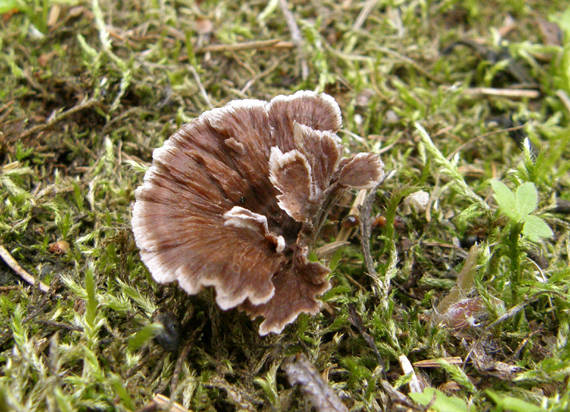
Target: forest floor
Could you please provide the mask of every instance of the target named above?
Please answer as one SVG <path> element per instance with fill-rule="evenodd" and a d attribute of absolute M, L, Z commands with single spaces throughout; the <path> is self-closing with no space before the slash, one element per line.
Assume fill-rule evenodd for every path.
<path fill-rule="evenodd" d="M 148 410 L 314 410 L 570 411 L 570 9 L 566 1 L 292 1 L 220 1 L 0 0 L 0 378 L 0 411 Z M 191 297 L 174 284 L 156 284 L 141 260 L 129 225 L 134 194 L 152 160 L 152 154 L 175 130 L 207 110 L 241 98 L 267 99 L 305 89 L 325 92 L 337 100 L 343 115 L 342 141 L 347 153 L 379 152 L 388 175 L 373 199 L 371 212 L 355 206 L 356 190 L 333 210 L 315 247 L 339 246 L 323 260 L 330 266 L 332 288 L 322 296 L 323 310 L 317 316 L 302 315 L 279 335 L 258 336 L 259 322 L 236 310 L 222 311 L 216 306 L 212 289 Z M 372 224 L 370 239 L 361 237 L 358 223 Z M 339 403 L 323 405 L 327 389 L 337 394 Z M 309 382 L 293 385 L 292 374 L 308 373 Z M 369 242 L 372 260 L 366 264 L 362 250 Z M 36 279 L 35 287 L 21 280 L 26 274 Z"/>

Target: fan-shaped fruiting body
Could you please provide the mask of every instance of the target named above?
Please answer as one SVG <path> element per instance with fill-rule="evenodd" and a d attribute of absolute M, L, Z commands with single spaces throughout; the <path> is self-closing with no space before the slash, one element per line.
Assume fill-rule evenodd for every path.
<path fill-rule="evenodd" d="M 383 175 L 383 166 L 377 154 L 359 154 L 341 160 L 341 145 L 336 133 L 341 127 L 341 111 L 332 97 L 303 90 L 290 96 L 277 96 L 269 102 L 254 100 L 235 100 L 223 107 L 208 111 L 180 129 L 153 153 L 153 162 L 136 194 L 132 222 L 133 232 L 143 260 L 155 280 L 161 283 L 176 281 L 188 294 L 197 294 L 203 287 L 214 286 L 218 305 L 224 310 L 237 307 L 245 311 L 252 317 L 264 316 L 258 333 L 280 332 L 302 312 L 316 314 L 321 305 L 316 298 L 330 287 L 325 266 L 308 260 L 309 244 L 326 216 L 326 210 L 339 192 L 347 187 L 367 188 L 373 186 Z"/>

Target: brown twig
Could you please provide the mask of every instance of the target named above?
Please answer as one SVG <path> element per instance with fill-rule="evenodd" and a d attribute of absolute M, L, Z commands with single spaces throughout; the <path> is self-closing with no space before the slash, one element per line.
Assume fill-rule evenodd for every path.
<path fill-rule="evenodd" d="M 12 290 L 15 290 L 20 288 L 20 286 L 14 285 L 10 286 L 0 286 L 0 292 L 8 291 Z"/>
<path fill-rule="evenodd" d="M 193 76 L 201 94 L 206 103 L 211 110 L 213 106 L 205 89 L 202 83 L 199 75 L 195 68 L 191 65 L 189 65 L 189 69 Z"/>
<path fill-rule="evenodd" d="M 496 130 L 486 133 L 477 136 L 473 138 L 468 140 L 464 143 L 459 146 L 450 153 L 447 157 L 448 161 L 449 160 L 453 159 L 456 154 L 470 145 L 477 141 L 493 135 L 503 133 L 507 133 L 521 129 L 522 129 L 526 126 L 524 125 L 513 126 L 513 127 Z"/>
<path fill-rule="evenodd" d="M 302 390 L 309 398 L 314 408 L 319 412 L 348 412 L 348 408 L 344 405 L 338 396 L 323 379 L 321 375 L 304 354 L 301 353 L 292 357 L 284 364 L 284 368 L 291 385 L 300 385 Z"/>
<path fill-rule="evenodd" d="M 570 99 L 567 93 L 563 90 L 558 90 L 555 94 L 561 101 L 565 107 L 568 112 L 570 113 Z"/>
<path fill-rule="evenodd" d="M 555 295 L 561 298 L 561 299 L 565 299 L 564 295 L 558 292 L 554 291 L 542 291 L 535 294 L 531 297 L 527 299 L 523 302 L 510 308 L 509 310 L 499 317 L 493 322 L 486 326 L 485 331 L 491 331 L 494 327 L 508 319 L 513 317 L 528 305 L 533 303 L 539 299 L 543 295 Z"/>
<path fill-rule="evenodd" d="M 348 304 L 348 311 L 349 315 L 348 320 L 359 332 L 368 345 L 373 350 L 378 362 L 378 365 L 381 366 L 383 378 L 386 378 L 385 369 L 385 364 L 373 338 L 367 331 L 364 325 L 363 321 L 361 317 L 358 313 L 354 304 Z"/>
<path fill-rule="evenodd" d="M 179 355 L 174 369 L 170 384 L 170 393 L 172 397 L 178 385 L 180 371 L 181 371 L 184 361 L 187 357 L 190 350 L 194 347 L 195 341 L 196 336 L 201 332 L 206 322 L 202 322 L 198 327 L 193 330 L 191 334 L 188 338 L 186 343 Z M 159 391 L 162 392 L 163 389 Z"/>
<path fill-rule="evenodd" d="M 361 244 L 366 267 L 369 275 L 375 279 L 377 278 L 377 273 L 375 269 L 375 265 L 371 255 L 369 241 L 371 234 L 371 229 L 372 221 L 371 216 L 372 206 L 376 196 L 376 192 L 383 180 L 380 180 L 370 191 L 362 204 L 360 211 L 360 220 Z"/>
<path fill-rule="evenodd" d="M 503 89 L 484 87 L 479 87 L 475 88 L 468 88 L 464 90 L 464 94 L 472 96 L 482 95 L 503 97 L 512 98 L 528 98 L 532 99 L 540 97 L 540 92 L 536 90 L 528 89 Z"/>
<path fill-rule="evenodd" d="M 304 41 L 300 30 L 297 24 L 292 12 L 290 11 L 286 0 L 279 0 L 280 6 L 290 32 L 292 40 L 294 44 L 297 48 L 299 52 L 299 56 L 301 65 L 301 69 L 302 79 L 305 80 L 308 78 L 309 73 L 309 69 L 308 64 L 305 58 L 305 55 L 303 47 L 304 45 Z"/>
<path fill-rule="evenodd" d="M 448 363 L 454 365 L 462 365 L 463 361 L 461 357 L 443 357 L 445 358 L 432 359 L 428 359 L 414 362 L 413 365 L 414 367 L 427 368 L 442 368 L 440 360 L 444 360 Z"/>
<path fill-rule="evenodd" d="M 173 374 L 170 386 L 170 393 L 174 395 L 179 379 L 179 374 L 182 367 L 184 361 L 187 357 L 190 350 L 195 344 L 194 339 L 189 339 L 180 354 L 177 360 Z"/>
<path fill-rule="evenodd" d="M 416 61 L 389 48 L 381 46 L 375 46 L 374 49 L 383 53 L 388 54 L 410 65 L 416 69 L 420 73 L 431 80 L 439 83 L 443 83 L 443 79 L 431 73 L 422 67 Z"/>
<path fill-rule="evenodd" d="M 385 380 L 380 381 L 382 387 L 392 403 L 403 405 L 411 410 L 418 411 L 422 411 L 426 410 L 422 407 L 419 407 L 412 402 L 411 399 L 393 387 L 389 382 Z M 389 410 L 396 410 L 395 408 Z"/>
<path fill-rule="evenodd" d="M 42 324 L 43 324 L 61 329 L 66 329 L 66 330 L 82 332 L 84 328 L 77 326 L 61 322 L 43 319 L 39 319 L 35 321 Z"/>
<path fill-rule="evenodd" d="M 205 46 L 200 48 L 195 51 L 196 53 L 238 51 L 244 50 L 259 49 L 271 48 L 272 49 L 290 49 L 296 46 L 293 42 L 282 41 L 279 39 L 273 39 L 267 40 L 246 42 L 231 44 L 218 44 Z"/>
<path fill-rule="evenodd" d="M 0 256 L 9 267 L 25 281 L 33 286 L 37 284 L 42 292 L 49 292 L 49 286 L 40 281 L 37 280 L 30 274 L 20 266 L 7 249 L 0 245 Z"/>
<path fill-rule="evenodd" d="M 150 402 L 142 408 L 137 411 L 140 412 L 148 412 L 167 409 L 170 412 L 189 412 L 189 410 L 183 406 L 173 401 L 164 395 L 156 393 L 154 396 L 151 402 Z"/>
<path fill-rule="evenodd" d="M 262 72 L 257 74 L 249 80 L 248 80 L 244 86 L 241 90 L 241 93 L 245 94 L 254 83 L 259 80 L 267 76 L 272 73 L 275 69 L 281 65 L 286 58 L 286 56 L 284 56 L 274 62 L 272 65 Z"/>
<path fill-rule="evenodd" d="M 99 102 L 94 98 L 88 98 L 90 99 L 85 99 L 75 106 L 67 110 L 55 115 L 51 116 L 45 123 L 34 126 L 26 130 L 20 134 L 19 138 L 22 139 L 29 137 L 29 136 L 43 131 L 53 126 L 57 123 L 74 114 L 82 110 L 95 106 Z"/>
<path fill-rule="evenodd" d="M 352 29 L 354 31 L 359 31 L 362 26 L 371 12 L 374 8 L 378 2 L 378 0 L 368 0 L 364 5 L 362 9 L 354 23 Z"/>

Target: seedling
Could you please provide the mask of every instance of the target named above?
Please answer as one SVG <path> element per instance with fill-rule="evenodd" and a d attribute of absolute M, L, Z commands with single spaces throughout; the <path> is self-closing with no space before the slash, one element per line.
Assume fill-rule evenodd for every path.
<path fill-rule="evenodd" d="M 512 222 L 522 224 L 522 235 L 534 242 L 538 242 L 542 239 L 552 237 L 553 232 L 543 219 L 530 213 L 536 210 L 538 203 L 538 195 L 534 183 L 530 182 L 526 182 L 520 185 L 514 194 L 505 184 L 498 180 L 494 179 L 490 183 L 494 191 L 494 196 L 498 204 L 500 211 L 512 220 Z"/>

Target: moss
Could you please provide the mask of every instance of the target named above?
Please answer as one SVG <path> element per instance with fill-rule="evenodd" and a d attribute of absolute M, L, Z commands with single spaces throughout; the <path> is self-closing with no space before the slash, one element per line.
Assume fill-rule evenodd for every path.
<path fill-rule="evenodd" d="M 135 410 L 146 406 L 157 392 L 192 410 L 303 410 L 311 407 L 301 391 L 290 388 L 281 365 L 287 356 L 303 351 L 352 410 L 376 410 L 390 405 L 385 381 L 404 393 L 409 391 L 397 357 L 405 354 L 411 362 L 458 357 L 467 363 L 415 369 L 429 383 L 479 410 L 528 403 L 554 411 L 568 409 L 570 398 L 568 387 L 569 215 L 551 210 L 558 198 L 568 198 L 570 145 L 569 109 L 564 100 L 568 44 L 557 45 L 540 30 L 539 19 L 565 21 L 566 2 L 425 2 L 381 3 L 364 13 L 366 2 L 289 2 L 305 39 L 301 54 L 295 47 L 206 51 L 208 45 L 272 39 L 291 40 L 281 9 L 266 7 L 264 2 L 100 2 L 34 1 L 18 12 L 19 2 L 2 14 L 0 27 L 0 242 L 26 270 L 52 287 L 47 294 L 22 283 L 8 266 L 0 263 L 0 410 Z M 237 311 L 220 312 L 210 291 L 189 297 L 175 286 L 154 284 L 140 260 L 130 230 L 130 203 L 154 150 L 183 122 L 234 98 L 267 98 L 305 88 L 323 90 L 335 97 L 343 110 L 345 130 L 341 135 L 348 150 L 381 152 L 387 170 L 396 172 L 378 191 L 372 214 L 386 216 L 385 223 L 374 227 L 370 243 L 378 279 L 368 276 L 357 234 L 334 256 L 333 289 L 324 296 L 325 309 L 316 317 L 303 316 L 280 335 L 259 338 L 256 324 Z M 497 177 L 512 188 L 531 180 L 540 192 L 537 212 L 551 227 L 555 236 L 538 244 L 519 237 L 497 210 L 488 181 Z M 476 326 L 459 329 L 433 323 L 433 309 L 455 284 L 472 240 L 480 241 L 473 294 L 481 298 L 487 310 Z M 539 92 L 535 99 L 486 94 L 482 87 L 518 90 L 520 70 Z M 431 194 L 429 213 L 403 210 L 401 200 L 419 189 Z M 335 240 L 353 199 L 345 200 L 326 226 L 327 240 Z M 168 311 L 180 328 L 179 343 L 171 345 L 160 319 L 158 311 Z M 55 255 L 48 245 L 59 240 L 69 242 L 70 251 Z M 528 137 L 538 152 L 534 158 L 520 148 L 521 137 Z M 307 61 L 309 76 L 302 79 L 301 58 Z"/>

